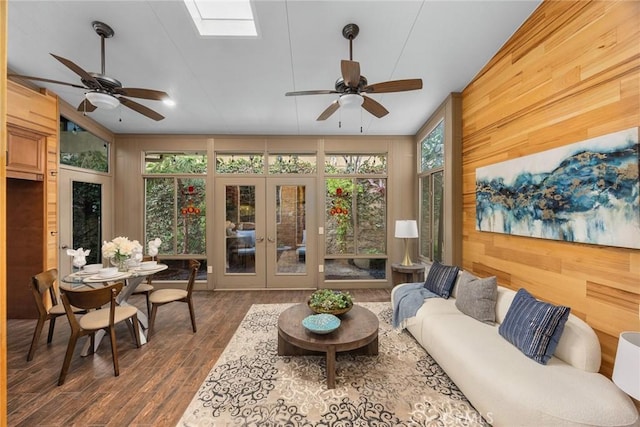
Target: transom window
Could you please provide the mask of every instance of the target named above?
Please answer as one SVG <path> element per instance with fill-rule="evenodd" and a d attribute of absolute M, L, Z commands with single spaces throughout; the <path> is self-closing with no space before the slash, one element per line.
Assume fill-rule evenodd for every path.
<path fill-rule="evenodd" d="M 79 126 L 75 123 L 63 117 L 60 117 L 60 164 L 98 172 L 109 173 L 109 152 L 110 144 Z"/>

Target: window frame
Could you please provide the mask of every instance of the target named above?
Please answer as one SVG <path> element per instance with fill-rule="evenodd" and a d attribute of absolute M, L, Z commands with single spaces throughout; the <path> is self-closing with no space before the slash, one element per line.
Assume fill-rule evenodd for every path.
<path fill-rule="evenodd" d="M 462 98 L 460 93 L 451 93 L 425 123 L 416 135 L 416 158 L 417 172 L 416 176 L 419 200 L 418 205 L 419 248 L 423 246 L 422 238 L 423 230 L 422 217 L 423 219 L 422 178 L 443 171 L 443 177 L 442 214 L 440 228 L 442 235 L 442 263 L 461 266 L 462 260 L 462 176 L 461 157 L 462 135 Z M 441 121 L 444 121 L 444 138 L 443 151 L 444 161 L 442 167 L 433 168 L 427 171 L 422 171 L 422 142 L 436 127 Z M 425 257 L 419 249 L 418 258 L 422 262 L 429 263 L 433 262 L 433 252 L 430 253 L 431 257 Z M 432 198 L 430 206 L 434 207 L 432 194 Z M 433 250 L 433 242 L 431 241 L 430 245 Z M 432 215 L 430 223 L 434 223 Z"/>
<path fill-rule="evenodd" d="M 327 213 L 327 180 L 336 179 L 344 179 L 352 181 L 355 187 L 358 181 L 367 179 L 384 180 L 386 189 L 389 189 L 389 152 L 371 151 L 355 151 L 351 150 L 340 152 L 331 150 L 325 152 L 322 164 L 317 167 L 322 170 L 321 182 L 323 195 L 323 205 L 322 222 L 325 228 L 325 237 L 327 233 L 328 218 Z M 323 264 L 327 265 L 332 262 L 353 260 L 371 263 L 380 260 L 385 263 L 384 269 L 377 269 L 385 272 L 385 278 L 365 280 L 384 281 L 388 280 L 387 273 L 389 262 L 389 254 L 390 246 L 387 240 L 388 231 L 389 205 L 388 195 L 385 195 L 385 209 L 383 222 L 385 229 L 384 247 L 381 253 L 371 254 L 357 253 L 359 231 L 356 222 L 357 203 L 358 199 L 358 194 L 351 194 L 350 204 L 349 208 L 352 213 L 353 240 L 354 252 L 336 253 L 328 253 L 326 238 L 323 247 Z M 385 160 L 384 172 L 379 173 L 354 171 L 350 173 L 341 172 L 337 173 L 329 173 L 326 169 L 326 162 L 334 156 L 352 156 L 375 157 L 383 156 Z M 338 282 L 349 279 L 325 278 L 325 281 Z M 329 271 L 325 267 L 325 272 Z"/>
<path fill-rule="evenodd" d="M 172 216 L 174 227 L 174 237 L 179 235 L 177 230 L 179 226 L 178 218 L 180 214 L 178 206 L 179 198 L 176 183 L 178 180 L 193 179 L 201 179 L 204 184 L 205 193 L 202 197 L 204 198 L 206 208 L 207 192 L 209 191 L 208 178 L 210 171 L 210 157 L 206 151 L 198 150 L 171 151 L 159 150 L 144 150 L 141 154 L 141 162 L 143 193 L 142 203 L 143 207 L 142 235 L 145 242 L 157 236 L 147 236 L 147 200 L 146 196 L 147 180 L 160 179 L 169 179 L 173 180 L 174 186 L 173 197 L 175 204 Z M 206 171 L 195 173 L 174 172 L 170 173 L 154 173 L 146 172 L 145 163 L 145 159 L 148 154 L 179 155 L 187 155 L 204 156 L 206 159 Z M 204 253 L 199 254 L 195 253 L 181 254 L 177 253 L 177 247 L 174 241 L 172 250 L 176 253 L 158 255 L 159 259 L 172 260 L 197 259 L 202 260 L 207 260 L 207 234 L 205 229 L 203 247 L 205 248 Z M 202 215 L 206 216 L 206 211 Z"/>

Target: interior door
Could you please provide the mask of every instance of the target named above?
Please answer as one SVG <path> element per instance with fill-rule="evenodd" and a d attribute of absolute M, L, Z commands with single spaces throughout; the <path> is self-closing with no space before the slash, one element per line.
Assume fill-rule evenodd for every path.
<path fill-rule="evenodd" d="M 271 288 L 315 288 L 317 275 L 315 266 L 317 262 L 316 251 L 315 226 L 314 204 L 315 200 L 314 187 L 315 180 L 311 178 L 267 178 L 266 234 L 266 287 Z"/>
<path fill-rule="evenodd" d="M 60 222 L 59 226 L 60 234 L 59 276 L 63 277 L 73 271 L 72 258 L 65 252 L 70 248 L 76 249 L 80 247 L 92 250 L 86 258 L 87 264 L 103 262 L 101 251 L 102 242 L 111 236 L 111 212 L 109 207 L 112 206 L 111 178 L 107 176 L 71 170 L 60 168 L 59 201 Z"/>

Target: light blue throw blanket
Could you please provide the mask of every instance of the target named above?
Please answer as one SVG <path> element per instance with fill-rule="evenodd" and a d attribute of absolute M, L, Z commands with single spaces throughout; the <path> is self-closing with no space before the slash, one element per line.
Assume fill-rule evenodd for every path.
<path fill-rule="evenodd" d="M 394 303 L 392 321 L 394 328 L 404 327 L 405 320 L 414 317 L 426 298 L 440 297 L 438 295 L 430 291 L 424 287 L 424 282 L 408 283 L 394 292 Z"/>

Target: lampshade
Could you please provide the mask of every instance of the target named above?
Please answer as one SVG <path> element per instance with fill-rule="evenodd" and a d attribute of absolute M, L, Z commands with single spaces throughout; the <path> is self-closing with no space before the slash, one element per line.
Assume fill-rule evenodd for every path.
<path fill-rule="evenodd" d="M 363 103 L 364 99 L 361 95 L 357 94 L 343 94 L 338 100 L 341 107 L 347 107 L 345 108 L 354 107 L 360 107 Z"/>
<path fill-rule="evenodd" d="M 98 108 L 109 109 L 113 109 L 119 106 L 120 102 L 117 98 L 109 94 L 101 92 L 92 91 L 85 94 L 86 99 L 93 105 Z"/>
<path fill-rule="evenodd" d="M 635 399 L 640 400 L 640 332 L 622 332 L 620 335 L 617 350 L 612 379 L 617 386 L 626 393 Z"/>
<path fill-rule="evenodd" d="M 417 222 L 416 220 L 397 220 L 395 224 L 395 238 L 417 238 L 419 237 L 418 233 Z"/>

